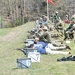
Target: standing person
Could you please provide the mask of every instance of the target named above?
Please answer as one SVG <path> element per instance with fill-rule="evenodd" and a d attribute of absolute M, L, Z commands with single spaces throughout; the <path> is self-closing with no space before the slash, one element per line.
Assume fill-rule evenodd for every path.
<path fill-rule="evenodd" d="M 58 11 L 56 11 L 54 16 L 54 20 L 55 26 L 58 21 L 59 23 L 60 18 L 58 14 Z"/>

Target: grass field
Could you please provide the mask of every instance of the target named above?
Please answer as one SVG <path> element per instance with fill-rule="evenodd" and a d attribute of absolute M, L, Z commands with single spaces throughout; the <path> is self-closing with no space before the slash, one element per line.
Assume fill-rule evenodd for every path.
<path fill-rule="evenodd" d="M 57 58 L 60 58 L 65 57 L 70 55 L 41 55 L 41 61 L 37 63 L 33 63 L 31 64 L 31 68 L 27 69 L 19 69 L 17 68 L 17 64 L 16 62 L 17 58 L 23 58 L 26 56 L 21 52 L 14 49 L 19 48 L 21 48 L 25 46 L 25 44 L 24 43 L 20 43 L 22 42 L 26 39 L 27 33 L 28 35 L 27 31 L 32 29 L 34 27 L 34 23 L 33 22 L 29 22 L 31 23 L 28 23 L 24 25 L 17 27 L 14 28 L 0 29 L 0 75 L 75 75 L 75 62 L 73 61 L 69 61 L 57 62 Z M 71 55 L 75 55 L 75 46 L 74 48 L 75 44 L 73 39 L 69 45 L 72 49 L 70 52 L 73 54 Z M 70 50 L 66 50 L 64 51 L 68 51 Z"/>

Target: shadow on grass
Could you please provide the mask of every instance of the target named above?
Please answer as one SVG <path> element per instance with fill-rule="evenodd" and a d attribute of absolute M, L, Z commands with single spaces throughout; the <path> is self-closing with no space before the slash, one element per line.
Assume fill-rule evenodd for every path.
<path fill-rule="evenodd" d="M 12 70 L 17 70 L 26 69 L 30 69 L 28 68 L 19 68 L 15 67 L 17 68 L 12 68 Z"/>
<path fill-rule="evenodd" d="M 20 68 L 15 67 L 17 68 L 12 68 L 12 70 L 18 70 Z"/>

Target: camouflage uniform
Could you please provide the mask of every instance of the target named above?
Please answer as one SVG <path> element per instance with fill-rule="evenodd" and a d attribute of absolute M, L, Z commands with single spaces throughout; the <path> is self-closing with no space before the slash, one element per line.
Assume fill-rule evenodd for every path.
<path fill-rule="evenodd" d="M 65 36 L 64 40 L 66 40 L 68 38 L 69 39 L 73 39 L 74 38 L 74 34 L 73 33 L 75 30 L 75 18 L 73 19 L 72 20 L 72 21 L 70 25 L 65 31 L 64 36 Z"/>
<path fill-rule="evenodd" d="M 47 31 L 43 32 L 43 34 L 39 37 L 39 41 L 42 41 L 46 43 L 50 43 L 51 41 L 50 36 L 48 31 Z"/>
<path fill-rule="evenodd" d="M 64 32 L 64 27 L 63 23 L 59 21 L 56 25 L 55 28 L 58 32 L 63 34 Z"/>

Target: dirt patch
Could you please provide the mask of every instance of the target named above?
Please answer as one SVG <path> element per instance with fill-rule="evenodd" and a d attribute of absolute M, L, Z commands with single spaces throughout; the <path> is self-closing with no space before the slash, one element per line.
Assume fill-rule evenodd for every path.
<path fill-rule="evenodd" d="M 1 37 L 0 36 L 0 40 L 3 41 L 9 41 L 9 40 L 14 38 L 16 34 L 16 32 L 11 32 L 6 35 Z"/>

